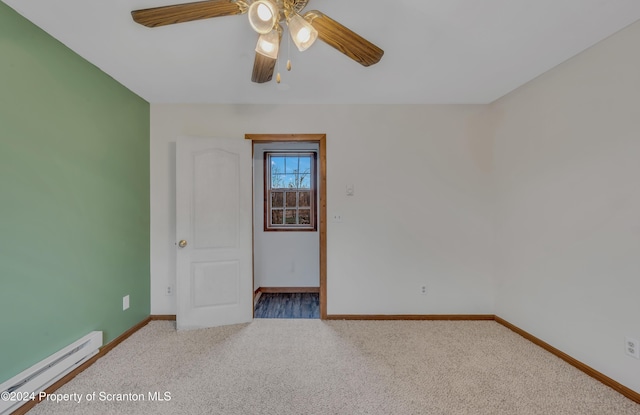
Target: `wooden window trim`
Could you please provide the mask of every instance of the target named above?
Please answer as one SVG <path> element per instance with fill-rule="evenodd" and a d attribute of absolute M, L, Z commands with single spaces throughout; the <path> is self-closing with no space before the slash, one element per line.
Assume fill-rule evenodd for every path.
<path fill-rule="evenodd" d="M 317 232 L 318 228 L 318 201 L 317 182 L 318 178 L 317 173 L 317 161 L 318 155 L 316 150 L 299 150 L 294 151 L 278 150 L 264 151 L 263 166 L 263 173 L 264 177 L 263 184 L 263 227 L 265 232 Z M 311 200 L 311 212 L 312 218 L 310 226 L 284 224 L 276 227 L 272 227 L 269 214 L 271 210 L 271 195 L 270 182 L 271 178 L 270 169 L 270 164 L 268 160 L 271 155 L 289 155 L 308 155 L 312 156 L 310 184 Z M 286 207 L 286 199 L 282 202 Z"/>

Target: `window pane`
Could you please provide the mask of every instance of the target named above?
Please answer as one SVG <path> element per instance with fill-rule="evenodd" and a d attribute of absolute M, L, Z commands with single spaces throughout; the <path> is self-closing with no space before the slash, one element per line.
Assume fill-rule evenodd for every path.
<path fill-rule="evenodd" d="M 277 189 L 278 188 L 282 188 L 286 187 L 285 184 L 285 175 L 283 174 L 272 173 L 271 176 L 271 188 Z"/>
<path fill-rule="evenodd" d="M 310 183 L 311 185 L 311 179 L 310 181 L 311 173 L 311 162 L 312 158 L 309 156 L 300 156 L 299 159 L 299 175 L 298 188 L 311 188 Z"/>
<path fill-rule="evenodd" d="M 299 202 L 298 206 L 303 207 L 309 207 L 311 206 L 310 201 L 311 196 L 311 192 L 307 191 L 300 191 L 299 194 Z"/>
<path fill-rule="evenodd" d="M 310 174 L 302 173 L 299 177 L 299 183 L 298 187 L 300 188 L 309 189 L 311 188 L 311 185 Z"/>
<path fill-rule="evenodd" d="M 299 170 L 298 162 L 299 158 L 298 156 L 287 156 L 286 159 L 285 169 L 285 173 L 297 173 Z"/>
<path fill-rule="evenodd" d="M 283 192 L 273 192 L 271 193 L 272 199 L 272 207 L 280 207 L 280 208 L 284 207 L 284 196 Z"/>
<path fill-rule="evenodd" d="M 271 156 L 270 159 L 271 163 L 270 167 L 272 175 L 274 173 L 285 173 L 285 158 L 280 156 Z"/>
<path fill-rule="evenodd" d="M 300 172 L 305 172 L 310 173 L 311 169 L 311 157 L 309 156 L 301 156 L 299 159 L 299 168 Z"/>
<path fill-rule="evenodd" d="M 285 157 L 270 157 L 271 164 L 270 168 L 271 180 L 271 188 L 280 188 L 284 187 L 284 176 Z"/>
<path fill-rule="evenodd" d="M 279 225 L 283 224 L 283 210 L 279 209 L 272 209 L 271 213 L 271 224 L 274 225 Z"/>
<path fill-rule="evenodd" d="M 296 207 L 296 193 L 298 192 L 286 192 L 286 207 Z"/>
<path fill-rule="evenodd" d="M 285 223 L 288 224 L 296 224 L 296 210 L 294 209 L 288 209 L 286 210 L 285 211 Z"/>
<path fill-rule="evenodd" d="M 310 224 L 311 222 L 311 211 L 308 209 L 301 209 L 298 211 L 299 217 L 299 224 Z"/>

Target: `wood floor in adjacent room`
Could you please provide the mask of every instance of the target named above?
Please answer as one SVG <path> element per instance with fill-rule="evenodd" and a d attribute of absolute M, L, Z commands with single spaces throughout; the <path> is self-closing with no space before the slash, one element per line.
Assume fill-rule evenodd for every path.
<path fill-rule="evenodd" d="M 297 319 L 319 319 L 319 293 L 262 293 L 255 308 L 254 318 L 274 318 Z"/>

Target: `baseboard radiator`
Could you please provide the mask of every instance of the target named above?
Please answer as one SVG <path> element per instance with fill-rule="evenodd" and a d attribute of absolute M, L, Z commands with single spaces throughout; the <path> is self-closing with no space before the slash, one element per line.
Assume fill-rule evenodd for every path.
<path fill-rule="evenodd" d="M 98 353 L 103 341 L 103 331 L 94 331 L 10 379 L 0 385 L 0 392 L 4 398 L 0 400 L 0 415 L 6 415 L 20 407 L 34 396 L 37 398 L 40 393 L 67 374 Z"/>

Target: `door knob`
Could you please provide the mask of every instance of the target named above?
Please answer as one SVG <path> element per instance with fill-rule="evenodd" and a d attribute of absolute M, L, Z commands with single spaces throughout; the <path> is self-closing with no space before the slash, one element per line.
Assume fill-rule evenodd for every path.
<path fill-rule="evenodd" d="M 185 240 L 180 240 L 178 244 L 180 248 L 183 248 L 187 246 L 187 241 Z"/>

